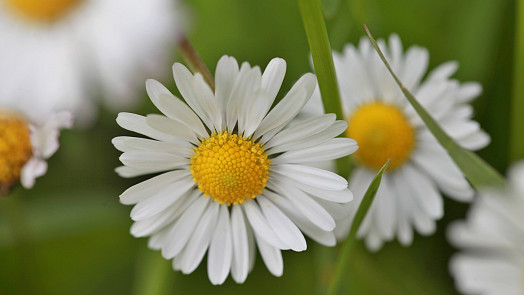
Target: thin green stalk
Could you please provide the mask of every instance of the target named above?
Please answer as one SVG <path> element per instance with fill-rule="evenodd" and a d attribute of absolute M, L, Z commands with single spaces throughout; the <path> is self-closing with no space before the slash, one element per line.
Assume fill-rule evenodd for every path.
<path fill-rule="evenodd" d="M 412 106 L 441 145 L 446 149 L 448 153 L 475 189 L 478 189 L 487 186 L 504 186 L 506 183 L 505 179 L 492 167 L 474 153 L 461 147 L 448 135 L 443 130 L 438 124 L 417 100 L 407 89 L 402 83 L 393 71 L 366 25 L 364 25 L 365 29 L 372 44 L 392 76 Z"/>
<path fill-rule="evenodd" d="M 524 0 L 516 0 L 515 21 L 516 25 L 515 34 L 515 57 L 513 79 L 513 98 L 511 107 L 510 152 L 510 158 L 513 162 L 524 158 Z"/>
<path fill-rule="evenodd" d="M 332 54 L 325 23 L 322 13 L 321 4 L 320 0 L 298 0 L 303 22 L 311 52 L 315 71 L 321 94 L 325 113 L 335 113 L 338 120 L 345 120 L 342 110 L 339 90 L 336 78 Z M 336 161 L 338 173 L 344 176 L 349 176 L 351 168 L 349 157 L 343 157 Z"/>
<path fill-rule="evenodd" d="M 329 295 L 344 294 L 348 294 L 348 290 L 344 290 L 344 278 L 348 276 L 349 264 L 350 259 L 357 241 L 357 233 L 372 203 L 377 192 L 384 172 L 387 168 L 391 161 L 391 159 L 389 159 L 378 172 L 371 182 L 362 200 L 355 216 L 353 220 L 351 228 L 343 249 L 338 261 L 338 263 L 334 278 L 327 293 Z"/>

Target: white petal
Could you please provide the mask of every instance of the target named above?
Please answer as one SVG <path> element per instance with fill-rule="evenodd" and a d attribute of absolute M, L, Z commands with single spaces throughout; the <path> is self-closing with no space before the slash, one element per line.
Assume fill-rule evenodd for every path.
<path fill-rule="evenodd" d="M 247 106 L 246 106 L 245 110 L 239 113 L 238 122 L 238 132 L 245 137 L 249 137 L 253 134 L 268 111 L 271 106 L 272 101 L 270 101 L 267 93 L 263 90 L 258 91 L 251 94 L 253 98 L 246 102 Z"/>
<path fill-rule="evenodd" d="M 287 199 L 314 224 L 324 231 L 332 231 L 335 227 L 335 222 L 332 216 L 321 206 L 305 193 L 291 185 L 284 183 L 278 183 L 275 181 L 270 179 L 268 183 L 268 187 L 279 193 Z"/>
<path fill-rule="evenodd" d="M 194 86 L 193 82 L 194 78 L 190 71 L 186 67 L 179 63 L 175 63 L 173 66 L 173 73 L 176 85 L 182 95 L 187 103 L 191 108 L 211 131 L 214 129 L 213 122 L 204 109 L 197 97 L 197 95 L 194 90 Z"/>
<path fill-rule="evenodd" d="M 47 170 L 47 164 L 46 162 L 33 157 L 23 166 L 21 173 L 21 179 L 20 179 L 22 186 L 28 189 L 33 187 L 36 178 L 41 176 L 45 174 Z"/>
<path fill-rule="evenodd" d="M 311 117 L 304 120 L 298 123 L 291 127 L 287 128 L 283 130 L 277 134 L 270 140 L 265 144 L 265 148 L 272 148 L 272 147 L 292 142 L 298 141 L 323 131 L 329 127 L 335 122 L 336 118 L 336 114 L 326 114 L 324 115 Z"/>
<path fill-rule="evenodd" d="M 131 168 L 140 170 L 153 171 L 163 171 L 176 168 L 181 167 L 185 165 L 189 165 L 189 159 L 176 155 L 168 153 L 161 152 L 141 151 L 130 151 L 122 154 L 119 159 L 123 164 Z"/>
<path fill-rule="evenodd" d="M 264 71 L 261 81 L 261 88 L 265 90 L 268 94 L 269 101 L 270 101 L 269 105 L 271 105 L 279 91 L 285 76 L 286 70 L 286 63 L 284 59 L 278 58 L 273 58 L 269 63 Z"/>
<path fill-rule="evenodd" d="M 313 134 L 307 137 L 294 141 L 290 141 L 286 143 L 276 146 L 267 151 L 268 155 L 279 153 L 291 150 L 295 150 L 302 149 L 318 145 L 327 141 L 335 137 L 343 132 L 347 129 L 348 125 L 349 124 L 345 121 L 340 120 L 335 122 L 329 127 L 320 133 L 318 134 Z"/>
<path fill-rule="evenodd" d="M 247 65 L 242 67 L 245 68 L 240 70 L 239 76 L 234 86 L 231 94 L 226 106 L 226 117 L 227 127 L 229 131 L 233 130 L 236 123 L 239 117 L 242 113 L 244 105 L 246 101 L 251 98 L 251 94 L 255 91 L 260 88 L 260 73 L 253 69 L 247 69 Z"/>
<path fill-rule="evenodd" d="M 200 106 L 210 120 L 213 125 L 215 130 L 220 131 L 222 126 L 222 114 L 219 108 L 218 103 L 214 96 L 213 92 L 209 86 L 204 80 L 202 74 L 196 73 L 193 79 L 193 85 L 196 101 Z M 210 130 L 214 130 L 211 127 Z"/>
<path fill-rule="evenodd" d="M 146 122 L 146 117 L 130 113 L 120 112 L 116 120 L 119 126 L 130 131 L 145 135 L 149 137 L 157 140 L 166 141 L 170 142 L 173 141 L 173 137 L 169 135 L 162 132 L 156 130 L 149 126 Z"/>
<path fill-rule="evenodd" d="M 194 187 L 194 183 L 190 177 L 185 177 L 181 179 L 170 184 L 163 189 L 152 196 L 144 200 L 140 201 L 136 204 L 132 210 L 130 215 L 133 220 L 143 220 L 152 216 L 160 212 L 171 205 L 181 197 L 192 188 Z"/>
<path fill-rule="evenodd" d="M 307 73 L 300 78 L 286 95 L 270 112 L 263 120 L 252 138 L 256 139 L 270 131 L 277 133 L 279 131 L 286 125 L 299 113 L 310 98 L 315 88 L 316 83 L 316 79 L 314 75 L 310 73 Z M 264 141 L 265 142 L 271 138 L 267 136 Z"/>
<path fill-rule="evenodd" d="M 162 256 L 167 259 L 171 259 L 180 253 L 180 252 L 186 245 L 199 221 L 202 214 L 208 206 L 210 199 L 202 196 L 195 201 L 176 222 L 169 230 L 168 235 L 170 238 L 164 245 L 162 249 Z"/>
<path fill-rule="evenodd" d="M 272 166 L 271 171 L 293 180 L 299 183 L 314 187 L 321 189 L 332 190 L 343 190 L 347 188 L 347 181 L 342 177 L 332 172 L 317 168 L 303 165 L 285 164 L 281 164 Z"/>
<path fill-rule="evenodd" d="M 162 190 L 168 185 L 184 177 L 190 177 L 189 172 L 182 173 L 181 171 L 171 171 L 154 177 L 146 180 L 133 186 L 129 188 L 120 195 L 120 202 L 127 205 L 134 204 L 138 202 L 146 199 L 157 193 Z"/>
<path fill-rule="evenodd" d="M 257 197 L 257 200 L 264 215 L 276 234 L 285 245 L 294 251 L 304 251 L 307 247 L 306 242 L 303 235 L 294 223 L 276 206 L 262 195 Z"/>
<path fill-rule="evenodd" d="M 283 272 L 283 262 L 281 252 L 278 248 L 266 243 L 264 239 L 255 234 L 256 241 L 262 258 L 266 266 L 271 273 L 275 276 L 280 277 Z"/>
<path fill-rule="evenodd" d="M 247 277 L 249 265 L 249 254 L 247 232 L 243 214 L 242 210 L 239 205 L 234 205 L 232 209 L 231 218 L 232 237 L 233 243 L 233 256 L 231 268 L 231 274 L 236 283 L 243 283 Z"/>
<path fill-rule="evenodd" d="M 192 143 L 196 145 L 200 143 L 196 135 L 192 130 L 188 129 L 185 125 L 181 123 L 164 116 L 151 114 L 147 116 L 146 122 L 152 129 Z"/>
<path fill-rule="evenodd" d="M 176 120 L 190 128 L 201 137 L 207 137 L 207 133 L 201 121 L 189 107 L 177 97 L 173 95 L 170 91 L 157 81 L 149 78 L 146 82 L 146 89 L 151 100 L 159 110 L 169 118 Z"/>
<path fill-rule="evenodd" d="M 215 96 L 220 107 L 223 118 L 227 117 L 226 116 L 226 106 L 232 91 L 239 72 L 239 67 L 237 62 L 235 58 L 223 55 L 220 59 L 217 64 L 215 75 Z M 223 128 L 225 128 L 225 122 L 223 122 Z"/>
<path fill-rule="evenodd" d="M 281 249 L 290 249 L 280 239 L 276 234 L 273 229 L 268 222 L 267 218 L 263 215 L 255 200 L 246 200 L 242 206 L 250 224 L 256 234 L 262 238 L 268 243 L 272 245 Z"/>
<path fill-rule="evenodd" d="M 278 205 L 281 210 L 299 227 L 301 231 L 317 242 L 323 245 L 328 246 L 334 246 L 336 243 L 336 239 L 334 233 L 330 231 L 325 231 L 321 229 L 317 226 L 304 214 L 300 211 L 298 211 L 294 205 L 285 198 L 273 193 L 267 192 L 264 194 L 268 195 L 268 198 Z"/>
<path fill-rule="evenodd" d="M 189 148 L 172 142 L 166 142 L 154 140 L 143 138 L 124 136 L 120 136 L 112 139 L 113 146 L 119 150 L 123 152 L 134 151 L 142 151 L 161 152 L 165 152 L 179 155 L 185 157 L 189 158 L 194 152 Z"/>
<path fill-rule="evenodd" d="M 184 250 L 184 254 L 181 267 L 182 273 L 188 274 L 194 271 L 198 266 L 202 260 L 213 236 L 216 227 L 218 214 L 220 205 L 216 202 L 212 202 L 202 216 Z"/>
<path fill-rule="evenodd" d="M 326 161 L 336 159 L 348 155 L 354 152 L 359 148 L 355 140 L 348 138 L 334 138 L 324 143 L 311 147 L 293 151 L 289 151 L 271 160 L 273 165 L 284 163 L 302 163 Z"/>
<path fill-rule="evenodd" d="M 228 206 L 220 206 L 220 210 L 216 228 L 209 249 L 207 261 L 208 276 L 212 284 L 219 285 L 223 283 L 227 277 L 231 267 L 232 259 L 232 237 L 229 219 Z"/>

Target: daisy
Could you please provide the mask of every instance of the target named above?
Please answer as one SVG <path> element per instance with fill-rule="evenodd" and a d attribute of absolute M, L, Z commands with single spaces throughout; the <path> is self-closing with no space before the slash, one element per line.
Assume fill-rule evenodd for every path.
<path fill-rule="evenodd" d="M 488 295 L 492 294 L 519 295 L 524 295 L 524 162 L 521 162 L 512 167 L 509 173 L 509 187 L 504 190 L 497 190 L 491 189 L 482 191 L 470 210 L 466 221 L 453 223 L 448 232 L 450 241 L 463 251 L 453 256 L 450 265 L 450 270 L 455 279 L 457 289 L 464 294 L 477 294 Z"/>
<path fill-rule="evenodd" d="M 360 147 L 353 157 L 357 165 L 349 185 L 355 196 L 355 201 L 348 205 L 349 217 L 337 227 L 336 233 L 341 239 L 348 233 L 351 222 L 364 193 L 372 179 L 387 160 L 392 157 L 388 170 L 383 176 L 381 184 L 374 201 L 357 234 L 364 239 L 369 250 L 377 250 L 382 247 L 383 243 L 396 237 L 404 245 L 410 245 L 413 239 L 413 228 L 422 235 L 432 234 L 436 227 L 435 221 L 443 216 L 443 202 L 440 190 L 454 200 L 471 201 L 474 192 L 460 170 L 433 136 L 408 102 L 378 56 L 367 38 L 363 38 L 357 48 L 348 44 L 342 53 L 333 53 L 335 68 L 340 89 L 343 112 L 349 124 L 346 134 L 357 141 Z M 490 139 L 480 128 L 478 123 L 471 120 L 473 109 L 468 103 L 480 94 L 481 86 L 477 83 L 462 83 L 449 78 L 457 69 L 457 62 L 447 62 L 435 69 L 422 81 L 428 65 L 428 53 L 426 49 L 414 46 L 404 53 L 398 35 L 391 35 L 388 47 L 383 40 L 378 42 L 391 65 L 403 83 L 449 135 L 465 148 L 476 150 L 488 144 Z M 318 95 L 305 112 L 312 113 L 322 109 Z"/>
<path fill-rule="evenodd" d="M 5 195 L 9 192 L 9 188 L 19 180 L 24 188 L 31 188 L 34 184 L 36 178 L 44 175 L 47 170 L 47 164 L 45 160 L 55 153 L 59 146 L 58 139 L 60 129 L 65 128 L 70 128 L 72 124 L 72 117 L 69 112 L 53 113 L 49 113 L 31 121 L 19 112 L 12 109 L 0 108 L 0 193 Z"/>
<path fill-rule="evenodd" d="M 81 123 L 87 123 L 94 117 L 96 110 L 95 102 L 90 98 L 97 97 L 106 97 L 105 103 L 111 108 L 128 108 L 136 102 L 140 92 L 138 86 L 145 78 L 158 71 L 157 66 L 165 63 L 170 56 L 171 44 L 177 37 L 179 16 L 175 14 L 174 0 L 154 0 L 144 1 L 130 0 L 5 0 L 0 2 L 0 34 L 2 38 L 0 49 L 0 97 L 11 100 L 15 99 L 23 101 L 29 107 L 36 103 L 54 105 L 60 109 L 72 110 Z"/>
<path fill-rule="evenodd" d="M 116 120 L 121 127 L 145 135 L 151 138 L 118 137 L 113 140 L 115 147 L 124 153 L 120 157 L 123 165 L 116 170 L 123 178 L 153 173 L 161 173 L 128 189 L 119 197 L 122 204 L 135 204 L 130 216 L 135 222 L 131 228 L 131 234 L 137 237 L 150 236 L 149 247 L 160 250 L 166 259 L 173 259 L 173 268 L 187 274 L 195 270 L 207 252 L 207 266 L 209 279 L 214 284 L 222 284 L 230 272 L 236 283 L 243 283 L 253 266 L 257 247 L 266 266 L 273 275 L 280 276 L 283 271 L 282 250 L 304 251 L 307 244 L 302 232 L 321 244 L 332 246 L 337 242 L 334 234 L 335 220 L 344 216 L 342 204 L 353 200 L 345 179 L 332 172 L 309 166 L 309 162 L 330 160 L 352 153 L 358 148 L 354 140 L 335 137 L 347 128 L 347 122 L 335 120 L 334 114 L 312 116 L 289 126 L 309 99 L 316 85 L 315 75 L 308 73 L 301 77 L 287 94 L 275 107 L 271 108 L 284 78 L 286 65 L 283 59 L 273 58 L 262 74 L 258 66 L 252 67 L 246 62 L 239 66 L 235 58 L 224 56 L 219 60 L 216 70 L 216 92 L 212 91 L 199 73 L 193 74 L 179 63 L 174 63 L 173 70 L 175 82 L 187 105 L 157 81 L 147 80 L 146 89 L 153 103 L 164 115 L 149 115 L 145 117 L 121 112 Z"/>

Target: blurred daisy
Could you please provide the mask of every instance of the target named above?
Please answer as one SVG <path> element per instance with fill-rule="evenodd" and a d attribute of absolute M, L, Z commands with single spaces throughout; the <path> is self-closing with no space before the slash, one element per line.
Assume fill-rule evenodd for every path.
<path fill-rule="evenodd" d="M 18 112 L 8 109 L 0 109 L 0 193 L 5 195 L 9 192 L 9 188 L 19 180 L 24 188 L 31 188 L 34 184 L 36 178 L 44 175 L 47 170 L 47 163 L 44 161 L 54 154 L 59 147 L 58 138 L 60 129 L 65 128 L 70 128 L 72 124 L 72 117 L 70 113 L 66 112 L 49 114 L 41 117 L 37 120 L 29 121 L 29 119 Z"/>
<path fill-rule="evenodd" d="M 0 33 L 2 37 L 2 44 L 0 48 L 0 98 L 22 100 L 29 108 L 35 104 L 54 105 L 59 109 L 71 110 L 81 122 L 87 122 L 97 113 L 93 97 L 105 97 L 107 106 L 119 109 L 132 106 L 141 90 L 137 85 L 152 73 L 157 72 L 157 66 L 166 62 L 170 55 L 170 46 L 177 37 L 179 16 L 175 15 L 173 4 L 177 1 L 167 0 L 138 1 L 134 0 L 5 0 L 0 2 Z"/>
<path fill-rule="evenodd" d="M 496 190 L 492 189 L 481 191 L 479 196 L 468 213 L 468 219 L 464 222 L 457 222 L 451 225 L 448 235 L 451 242 L 463 250 L 452 258 L 450 265 L 450 270 L 455 279 L 457 289 L 464 294 L 495 295 L 501 294 L 510 295 L 524 295 L 524 161 L 512 167 L 509 174 L 509 187 L 504 190 Z"/>
<path fill-rule="evenodd" d="M 342 54 L 333 53 L 334 62 L 341 94 L 343 111 L 349 124 L 346 134 L 357 141 L 360 147 L 353 158 L 358 165 L 353 174 L 349 185 L 355 196 L 355 201 L 348 205 L 350 213 L 347 219 L 337 227 L 336 233 L 341 239 L 348 233 L 351 221 L 366 190 L 372 179 L 387 160 L 392 157 L 388 170 L 384 175 L 376 197 L 358 233 L 358 237 L 364 237 L 369 249 L 376 250 L 396 236 L 403 245 L 410 245 L 413 239 L 413 229 L 424 235 L 432 234 L 436 227 L 435 221 L 443 216 L 443 203 L 440 191 L 457 200 L 468 201 L 472 199 L 473 191 L 459 169 L 433 136 L 407 101 L 366 37 L 362 38 L 358 48 L 347 45 Z M 460 83 L 449 78 L 457 69 L 456 62 L 447 62 L 435 69 L 422 81 L 428 65 L 428 51 L 413 45 L 404 55 L 401 42 L 397 35 L 391 35 L 388 47 L 382 40 L 378 42 L 391 65 L 403 83 L 449 135 L 465 148 L 475 150 L 483 147 L 489 143 L 489 138 L 480 128 L 478 123 L 471 120 L 473 109 L 467 103 L 480 94 L 481 86 L 477 83 Z M 318 95 L 305 111 L 311 113 L 322 109 Z"/>
<path fill-rule="evenodd" d="M 116 170 L 122 177 L 164 172 L 130 188 L 119 197 L 122 204 L 135 204 L 130 217 L 135 221 L 130 232 L 137 237 L 151 236 L 148 247 L 161 250 L 166 259 L 173 259 L 173 268 L 187 274 L 196 269 L 207 251 L 208 277 L 213 284 L 222 284 L 230 271 L 235 282 L 242 283 L 253 266 L 257 247 L 269 271 L 277 277 L 284 271 L 281 250 L 303 251 L 307 247 L 302 231 L 321 244 L 331 246 L 336 243 L 334 232 L 335 219 L 344 216 L 342 204 L 353 200 L 345 179 L 331 172 L 310 166 L 309 162 L 330 160 L 352 153 L 358 148 L 354 140 L 335 137 L 347 128 L 347 122 L 335 120 L 334 114 L 312 116 L 291 126 L 289 124 L 308 101 L 316 85 L 314 74 L 306 74 L 299 79 L 283 99 L 271 109 L 284 78 L 286 66 L 284 60 L 277 58 L 271 61 L 263 73 L 258 66 L 252 67 L 246 62 L 240 68 L 235 58 L 224 56 L 219 61 L 216 70 L 216 92 L 212 91 L 199 73 L 193 75 L 183 65 L 176 63 L 173 67 L 175 82 L 187 105 L 154 79 L 146 82 L 147 91 L 152 101 L 165 115 L 149 115 L 145 117 L 128 113 L 120 113 L 116 121 L 124 128 L 152 138 L 117 137 L 113 141 L 115 147 L 124 153 L 119 157 L 124 165 Z"/>

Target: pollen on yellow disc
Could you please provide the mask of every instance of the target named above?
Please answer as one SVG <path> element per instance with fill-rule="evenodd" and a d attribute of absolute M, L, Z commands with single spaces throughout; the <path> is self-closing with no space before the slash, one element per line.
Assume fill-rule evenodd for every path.
<path fill-rule="evenodd" d="M 203 192 L 205 196 L 211 197 L 217 202 L 228 205 L 243 203 L 245 199 L 249 199 L 254 198 L 261 193 L 265 187 L 269 173 L 270 162 L 263 148 L 259 144 L 252 141 L 241 136 L 224 131 L 224 132 L 212 134 L 209 138 L 203 139 L 199 147 L 195 148 L 194 153 L 190 160 L 191 165 L 190 170 L 193 176 L 193 180 L 198 186 L 199 190 Z"/>
<path fill-rule="evenodd" d="M 45 22 L 49 23 L 57 20 L 63 17 L 82 0 L 4 0 L 11 9 L 16 13 L 32 21 Z"/>
<path fill-rule="evenodd" d="M 32 154 L 32 148 L 30 140 L 28 124 L 22 117 L 12 113 L 0 113 L 0 190 L 5 193 L 13 183 L 20 179 L 21 171 L 23 166 L 30 158 Z"/>
<path fill-rule="evenodd" d="M 376 170 L 379 170 L 389 158 L 393 158 L 388 168 L 390 171 L 402 165 L 409 157 L 415 145 L 415 133 L 413 128 L 402 112 L 398 107 L 378 102 L 361 105 L 348 119 L 348 128 L 346 132 L 348 137 L 355 139 L 359 143 L 359 148 L 355 155 L 360 164 Z"/>

